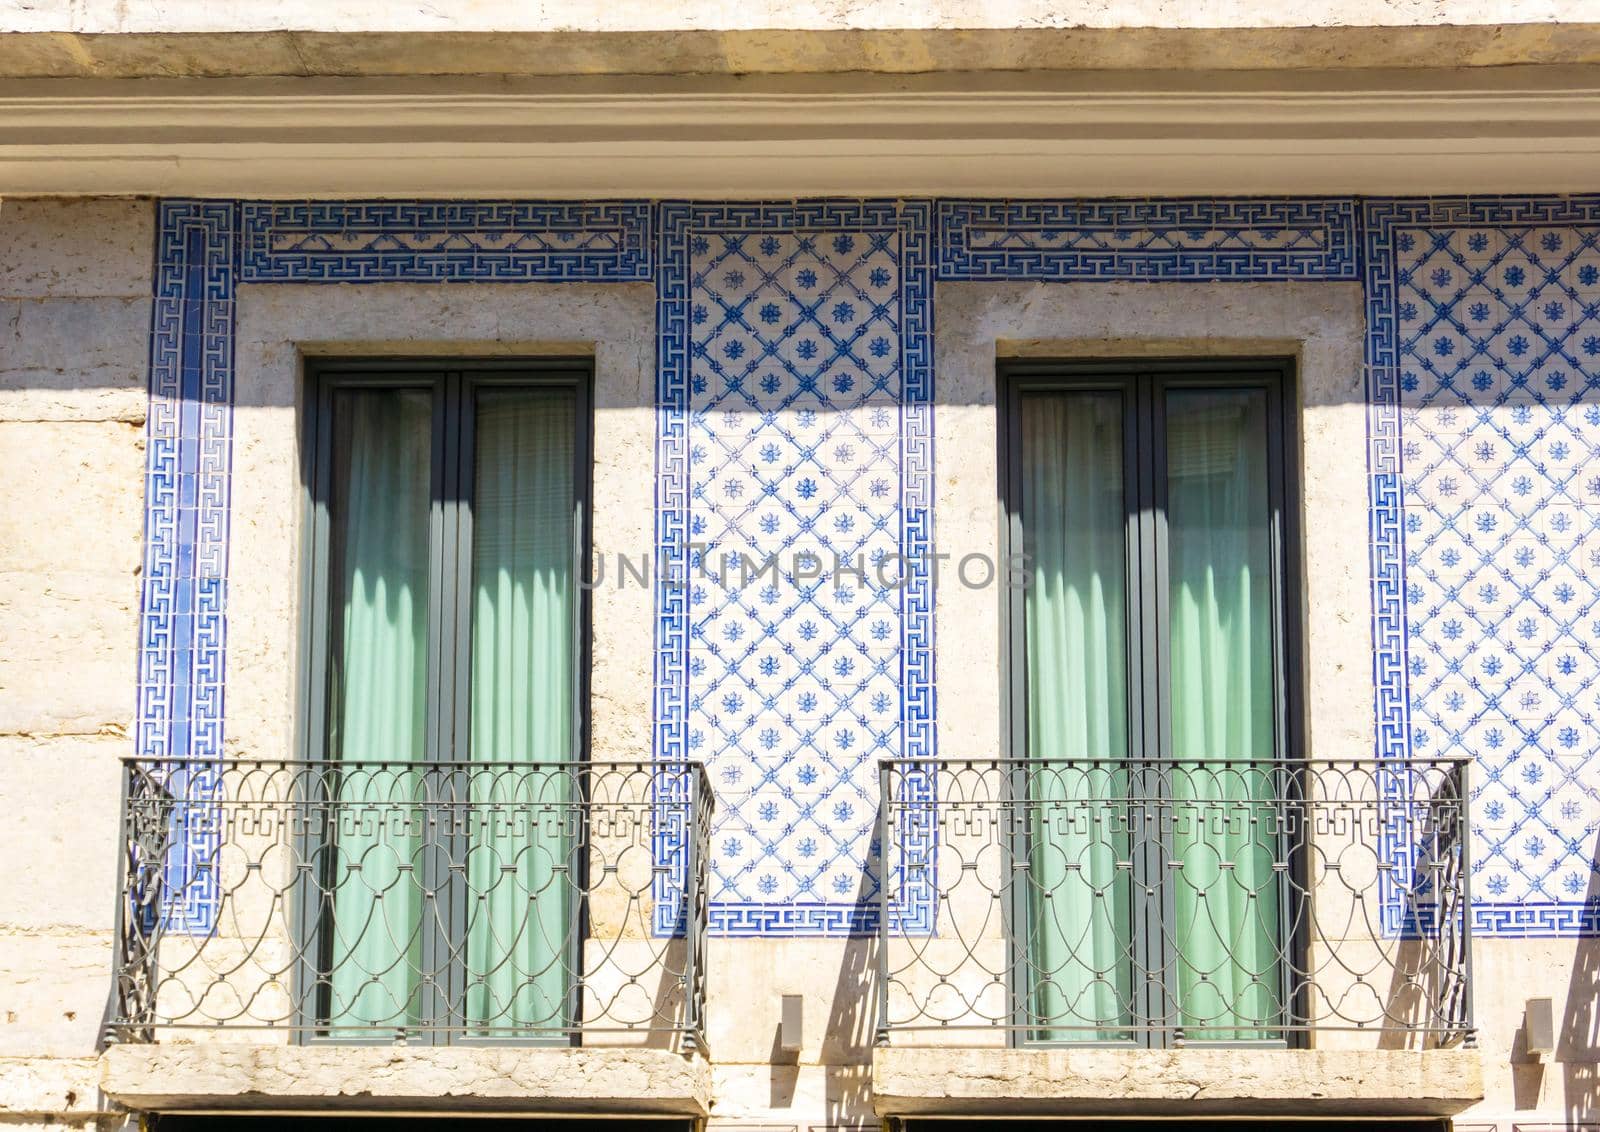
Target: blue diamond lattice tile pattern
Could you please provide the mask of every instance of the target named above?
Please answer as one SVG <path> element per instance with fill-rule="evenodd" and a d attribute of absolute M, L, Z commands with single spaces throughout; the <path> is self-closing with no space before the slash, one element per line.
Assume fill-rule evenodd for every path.
<path fill-rule="evenodd" d="M 661 485 L 665 542 L 688 580 L 681 593 L 661 593 L 659 749 L 704 759 L 720 799 L 712 839 L 710 924 L 722 934 L 844 933 L 874 931 L 879 874 L 875 836 L 878 758 L 931 751 L 932 716 L 930 579 L 926 567 L 930 459 L 928 207 L 924 204 L 853 202 L 763 206 L 667 206 L 663 216 Z M 910 920 L 930 915 L 924 892 L 907 897 Z"/>
<path fill-rule="evenodd" d="M 1472 810 L 1474 929 L 1500 935 L 1593 934 L 1600 918 L 1594 844 L 1600 816 L 1600 254 L 1600 201 L 1482 199 L 1426 202 L 1375 202 L 1369 206 L 1375 572 L 1378 582 L 1375 618 L 1385 753 L 1467 754 L 1475 758 Z"/>

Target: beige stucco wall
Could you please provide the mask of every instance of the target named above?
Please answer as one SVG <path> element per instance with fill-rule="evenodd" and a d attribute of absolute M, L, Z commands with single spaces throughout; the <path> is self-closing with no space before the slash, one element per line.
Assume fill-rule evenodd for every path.
<path fill-rule="evenodd" d="M 109 989 L 119 757 L 128 752 L 133 703 L 143 497 L 144 437 L 154 209 L 148 200 L 51 201 L 0 200 L 0 541 L 0 809 L 0 850 L 7 864 L 0 872 L 0 1115 L 26 1120 L 43 1111 L 82 1117 L 96 1108 L 94 1049 Z"/>
<path fill-rule="evenodd" d="M 365 0 L 221 0 L 90 0 L 0 0 L 0 62 L 0 76 L 97 78 L 247 75 L 598 75 L 882 72 L 907 75 L 938 71 L 1104 69 L 1114 68 L 1219 69 L 1495 66 L 1518 63 L 1582 63 L 1600 60 L 1600 20 L 1588 0 L 1317 0 L 1299 5 L 1241 0 L 1091 0 L 1067 6 L 1045 0 L 853 0 L 849 3 L 716 0 L 525 3 L 509 0 L 437 5 Z"/>
<path fill-rule="evenodd" d="M 129 751 L 137 603 L 152 206 L 147 202 L 4 200 L 0 213 L 0 647 L 0 798 L 8 815 L 0 839 L 12 867 L 0 874 L 0 1116 L 52 1112 L 80 1121 L 95 1111 L 94 1043 L 108 986 L 117 757 Z M 596 357 L 595 544 L 605 549 L 648 545 L 652 526 L 654 358 L 654 291 L 646 285 L 242 287 L 239 298 L 228 741 L 233 752 L 269 757 L 291 754 L 301 510 L 297 458 L 300 360 L 305 353 L 580 353 Z M 940 284 L 937 295 L 938 538 L 943 549 L 993 549 L 996 540 L 994 374 L 996 358 L 1015 354 L 1255 353 L 1297 356 L 1302 377 L 1310 745 L 1316 756 L 1364 753 L 1372 748 L 1366 541 L 1365 433 L 1359 288 L 1352 284 L 1139 286 Z M 871 1119 L 872 941 L 713 940 L 708 958 L 715 1117 L 733 1122 L 834 1123 Z M 1594 1017 L 1600 997 L 1594 941 L 1478 942 L 1476 990 L 1487 1100 L 1463 1120 L 1559 1123 L 1600 1113 Z M 938 595 L 942 751 L 983 755 L 999 746 L 998 593 L 946 585 Z M 627 759 L 648 753 L 652 597 L 633 588 L 597 595 L 592 706 L 596 755 Z M 1555 1064 L 1542 1068 L 1516 1060 L 1522 999 L 1539 993 L 1554 997 L 1561 1041 Z M 780 994 L 805 995 L 805 1042 L 797 1060 L 773 1058 Z"/>

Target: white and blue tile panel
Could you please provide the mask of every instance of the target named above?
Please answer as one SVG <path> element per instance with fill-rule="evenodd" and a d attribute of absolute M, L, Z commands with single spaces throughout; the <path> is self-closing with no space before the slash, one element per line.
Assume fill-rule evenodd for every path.
<path fill-rule="evenodd" d="M 1600 815 L 1600 303 L 1600 197 L 1377 200 L 1366 204 L 1376 661 L 1381 754 L 1473 755 L 1472 845 L 1475 931 L 1498 936 L 1596 935 L 1600 930 L 1600 877 L 1594 868 Z"/>
<path fill-rule="evenodd" d="M 553 203 L 520 201 L 376 201 L 240 202 L 239 280 L 246 283 L 491 282 L 608 282 L 650 280 L 653 207 L 640 201 Z"/>
<path fill-rule="evenodd" d="M 704 760 L 719 796 L 711 847 L 710 925 L 720 934 L 845 934 L 874 931 L 880 870 L 876 859 L 877 759 L 931 754 L 933 733 L 931 549 L 931 228 L 929 203 L 853 201 L 757 205 L 667 204 L 661 214 L 659 533 L 667 563 L 686 586 L 664 582 L 659 591 L 657 752 Z M 900 893 L 907 929 L 932 922 L 931 885 Z M 681 875 L 670 876 L 657 915 L 670 914 Z"/>
<path fill-rule="evenodd" d="M 720 796 L 710 892 L 714 930 L 724 934 L 831 934 L 870 931 L 879 870 L 871 835 L 876 757 L 934 753 L 932 586 L 924 571 L 897 587 L 875 586 L 875 560 L 931 548 L 933 280 L 1364 282 L 1368 293 L 1374 656 L 1380 754 L 1471 752 L 1480 764 L 1474 801 L 1476 928 L 1501 935 L 1594 934 L 1600 927 L 1591 901 L 1600 613 L 1588 577 L 1600 480 L 1583 469 L 1600 437 L 1597 204 L 1576 198 L 1379 201 L 1327 198 L 1121 201 L 837 201 L 759 204 L 604 202 L 168 202 L 163 204 L 152 342 L 149 506 L 138 750 L 205 758 L 221 749 L 234 282 L 656 281 L 660 395 L 656 549 L 672 570 L 659 583 L 654 734 L 659 756 L 705 758 Z M 682 836 L 663 825 L 657 929 L 673 930 L 683 877 Z M 725 572 L 731 556 L 778 555 L 784 575 L 749 588 Z M 932 926 L 931 891 L 901 891 L 906 929 Z M 215 897 L 201 887 L 174 918 L 203 931 Z M 823 560 L 820 579 L 795 575 L 792 556 L 808 550 Z M 867 570 L 834 585 L 834 557 Z M 205 854 L 205 822 L 197 819 L 190 852 Z"/>
<path fill-rule="evenodd" d="M 1348 198 L 1177 198 L 1149 200 L 1029 200 L 939 201 L 938 273 L 940 279 L 1082 281 L 1351 280 L 1358 278 L 1356 202 Z"/>

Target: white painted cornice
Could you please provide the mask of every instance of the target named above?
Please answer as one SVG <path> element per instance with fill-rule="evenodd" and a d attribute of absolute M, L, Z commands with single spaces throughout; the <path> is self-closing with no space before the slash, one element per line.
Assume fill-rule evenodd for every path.
<path fill-rule="evenodd" d="M 1065 74 L 512 79 L 37 80 L 0 83 L 0 193 L 94 193 L 244 196 L 530 196 L 1061 195 L 1216 193 L 1430 193 L 1480 191 L 1592 191 L 1600 188 L 1600 68 L 1527 67 L 1448 71 L 1269 72 L 1084 72 Z"/>

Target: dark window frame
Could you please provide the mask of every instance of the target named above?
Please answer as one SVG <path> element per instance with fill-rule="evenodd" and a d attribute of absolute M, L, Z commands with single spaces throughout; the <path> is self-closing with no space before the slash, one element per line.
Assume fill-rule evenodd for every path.
<path fill-rule="evenodd" d="M 329 606 L 337 572 L 330 535 L 330 506 L 333 490 L 333 395 L 343 389 L 413 388 L 431 390 L 433 401 L 429 539 L 429 582 L 426 765 L 465 760 L 470 732 L 472 518 L 475 394 L 479 389 L 501 387 L 571 389 L 577 426 L 573 471 L 575 542 L 573 762 L 586 765 L 591 755 L 590 692 L 592 605 L 584 571 L 591 558 L 593 515 L 593 358 L 580 357 L 502 358 L 336 357 L 306 359 L 300 438 L 303 523 L 295 749 L 307 761 L 328 760 L 330 667 L 338 641 Z M 557 1039 L 464 1036 L 464 1020 L 451 1012 L 451 1004 L 464 1001 L 460 960 L 448 961 L 452 939 L 464 938 L 465 909 L 452 906 L 445 929 L 429 932 L 423 942 L 424 968 L 446 973 L 448 984 L 425 998 L 428 1027 L 403 1033 L 407 1045 L 577 1045 L 582 1021 L 580 965 L 589 912 L 581 899 L 575 909 L 579 921 L 570 943 L 567 1036 Z M 297 891 L 293 918 L 296 948 L 294 999 L 299 1008 L 294 1037 L 299 1044 L 393 1045 L 401 1027 L 354 1037 L 329 1035 L 322 1003 L 324 934 L 310 896 Z M 431 867 L 443 869 L 442 849 L 434 849 Z M 581 843 L 573 848 L 583 868 L 588 858 Z M 459 789 L 450 776 L 440 776 L 446 790 Z M 310 843 L 301 846 L 302 860 L 312 859 Z M 586 877 L 578 877 L 578 892 L 587 891 Z"/>
<path fill-rule="evenodd" d="M 1286 768 L 1287 796 L 1298 797 L 1300 764 L 1305 754 L 1303 628 L 1305 579 L 1302 566 L 1299 391 L 1294 359 L 1279 357 L 1121 359 L 1004 359 L 997 366 L 998 485 L 1001 562 L 1010 563 L 1023 553 L 1021 406 L 1029 392 L 1114 392 L 1123 400 L 1123 477 L 1125 498 L 1129 755 L 1157 757 L 1171 750 L 1167 599 L 1165 496 L 1164 403 L 1168 389 L 1266 389 L 1274 657 L 1275 749 Z M 1133 852 L 1133 1023 L 1172 1026 L 1177 1015 L 1174 957 L 1160 926 L 1173 920 L 1171 887 L 1159 881 L 1165 854 L 1158 838 L 1141 838 Z M 1002 740 L 1007 758 L 1026 759 L 1029 753 L 1025 590 L 1002 586 L 1001 613 Z M 1295 1046 L 1305 1043 L 1306 989 L 1293 972 L 1304 969 L 1308 945 L 1298 901 L 1306 890 L 1304 852 L 1296 854 L 1280 889 L 1280 916 L 1293 934 L 1285 939 L 1281 994 L 1288 1028 L 1280 1039 L 1188 1042 L 1210 1046 Z M 1030 936 L 1026 892 L 1014 885 L 1010 907 L 1014 953 L 1010 961 L 1013 1045 L 1159 1047 L 1171 1044 L 1170 1029 L 1134 1030 L 1130 1040 L 1047 1041 L 1036 1037 L 1029 1026 L 1026 963 L 1020 952 Z M 1019 830 L 1012 852 L 1027 860 L 1026 830 Z M 1008 784 L 1014 798 L 1027 788 L 1015 781 Z M 1153 886 L 1155 898 L 1141 895 Z"/>

